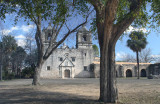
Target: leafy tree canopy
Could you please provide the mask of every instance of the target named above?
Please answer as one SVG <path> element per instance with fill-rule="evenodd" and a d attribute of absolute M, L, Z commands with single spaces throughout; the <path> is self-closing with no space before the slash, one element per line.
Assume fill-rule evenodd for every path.
<path fill-rule="evenodd" d="M 94 44 L 92 47 L 93 47 L 94 55 L 96 57 L 100 56 L 99 55 L 99 50 L 97 46 L 97 45 Z"/>
<path fill-rule="evenodd" d="M 129 36 L 129 38 L 131 39 L 127 40 L 127 46 L 132 50 L 135 52 L 141 52 L 141 50 L 145 48 L 147 44 L 147 41 L 144 33 L 140 31 L 136 32 L 138 31 L 133 31 Z"/>
<path fill-rule="evenodd" d="M 9 54 L 14 50 L 16 50 L 17 45 L 16 41 L 13 36 L 9 35 L 5 35 L 7 36 L 3 36 L 2 39 L 0 46 L 0 50 L 1 48 L 3 51 L 3 53 L 8 54 Z"/>
<path fill-rule="evenodd" d="M 17 14 L 15 19 L 15 23 L 17 22 L 19 18 L 24 17 L 26 22 L 27 20 L 29 24 L 30 20 L 36 24 L 37 24 L 39 16 L 43 22 L 44 21 L 49 20 L 53 22 L 53 24 L 54 24 L 66 21 L 68 16 L 69 17 L 73 15 L 73 14 L 75 15 L 79 14 L 84 15 L 83 17 L 85 17 L 85 13 L 87 11 L 88 7 L 85 3 L 87 2 L 79 2 L 75 1 L 75 4 L 78 4 L 76 5 L 73 4 L 72 0 L 6 0 L 2 0 L 0 3 L 1 16 L 2 16 L 4 20 L 6 12 L 7 13 L 11 13 L 16 12 Z M 76 11 L 77 11 L 76 14 L 73 12 Z"/>
<path fill-rule="evenodd" d="M 160 24 L 160 1 L 158 0 L 144 0 L 140 3 L 142 3 L 142 6 L 140 8 L 140 12 L 136 14 L 135 13 L 136 9 L 134 8 L 137 8 L 139 4 L 138 5 L 138 0 L 119 0 L 119 3 L 116 15 L 114 21 L 114 23 L 115 25 L 120 23 L 124 20 L 131 17 L 136 16 L 133 23 L 132 22 L 132 26 L 137 27 L 144 27 L 148 25 L 146 24 L 150 24 L 150 26 L 154 26 L 156 25 L 152 23 L 155 22 L 156 22 L 158 27 Z M 96 2 L 95 4 L 93 0 L 75 0 L 77 4 L 78 3 L 82 3 L 87 2 L 89 6 L 88 6 L 89 8 L 90 4 L 94 6 L 99 5 L 99 7 L 97 8 L 95 8 L 95 10 L 98 9 L 103 10 L 105 7 L 108 0 L 96 0 L 97 4 Z M 96 18 L 98 14 L 99 13 L 95 14 L 94 18 L 92 18 L 91 29 L 94 35 L 97 35 L 97 26 L 96 21 L 99 21 L 103 23 L 106 17 L 105 16 L 101 18 Z M 148 13 L 148 7 L 149 9 L 151 5 L 150 13 Z"/>

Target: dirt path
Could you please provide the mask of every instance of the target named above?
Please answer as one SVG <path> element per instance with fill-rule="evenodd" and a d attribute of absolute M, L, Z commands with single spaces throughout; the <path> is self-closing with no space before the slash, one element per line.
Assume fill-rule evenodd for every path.
<path fill-rule="evenodd" d="M 97 100 L 99 96 L 99 79 L 42 79 L 41 82 L 41 86 L 34 87 L 31 85 L 32 79 L 23 79 L 19 80 L 15 80 L 7 81 L 0 82 L 0 104 L 104 104 L 102 103 L 97 102 Z M 160 104 L 160 79 L 151 79 L 153 80 L 143 79 L 138 80 L 135 78 L 130 78 L 124 79 L 126 78 L 122 78 L 117 80 L 118 84 L 119 96 L 119 102 L 123 103 L 124 104 Z"/>

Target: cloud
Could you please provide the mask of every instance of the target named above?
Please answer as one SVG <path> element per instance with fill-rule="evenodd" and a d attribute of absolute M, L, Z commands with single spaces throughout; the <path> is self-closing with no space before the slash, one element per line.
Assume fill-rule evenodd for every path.
<path fill-rule="evenodd" d="M 124 58 L 128 55 L 124 52 L 117 52 L 116 55 L 116 60 L 119 60 Z"/>
<path fill-rule="evenodd" d="M 11 31 L 18 30 L 19 30 L 19 27 L 17 26 L 15 26 L 11 28 Z"/>
<path fill-rule="evenodd" d="M 29 32 L 29 30 L 35 28 L 35 26 L 33 25 L 22 25 L 21 29 L 25 32 Z"/>
<path fill-rule="evenodd" d="M 145 29 L 147 28 L 134 28 L 133 26 L 129 26 L 129 28 L 124 32 L 126 33 L 130 33 L 134 31 L 141 31 L 145 33 L 149 32 L 150 30 Z"/>
<path fill-rule="evenodd" d="M 17 42 L 18 46 L 24 47 L 26 45 L 26 41 L 23 39 L 18 39 Z"/>
<path fill-rule="evenodd" d="M 2 32 L 2 35 L 7 35 L 12 31 L 10 30 L 4 29 L 0 32 Z"/>
<path fill-rule="evenodd" d="M 15 30 L 18 30 L 20 28 L 18 26 L 14 26 L 9 29 L 4 29 L 1 31 L 3 35 L 7 35 Z"/>
<path fill-rule="evenodd" d="M 24 32 L 29 32 L 31 28 L 32 29 L 36 27 L 33 25 L 23 25 L 21 26 L 14 26 L 9 29 L 4 29 L 1 31 L 3 35 L 7 35 L 12 32 L 15 31 L 19 30 L 20 32 L 22 30 Z"/>
<path fill-rule="evenodd" d="M 17 41 L 18 46 L 20 46 L 24 47 L 26 44 L 26 39 L 25 41 L 26 37 L 23 35 L 19 35 L 15 36 L 15 38 Z"/>
<path fill-rule="evenodd" d="M 156 58 L 160 58 L 160 55 L 151 55 L 151 57 Z"/>
<path fill-rule="evenodd" d="M 27 38 L 23 35 L 19 35 L 14 37 L 17 39 L 23 39 Z"/>

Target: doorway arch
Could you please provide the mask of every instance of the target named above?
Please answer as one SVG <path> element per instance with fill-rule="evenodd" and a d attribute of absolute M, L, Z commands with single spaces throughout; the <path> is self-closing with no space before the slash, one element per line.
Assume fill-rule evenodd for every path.
<path fill-rule="evenodd" d="M 143 69 L 141 71 L 141 77 L 146 77 L 146 71 L 147 70 Z"/>
<path fill-rule="evenodd" d="M 65 70 L 64 71 L 64 77 L 66 78 L 70 78 L 70 71 L 71 70 L 67 69 Z"/>
<path fill-rule="evenodd" d="M 132 77 L 132 71 L 129 69 L 127 69 L 126 72 L 126 77 Z"/>

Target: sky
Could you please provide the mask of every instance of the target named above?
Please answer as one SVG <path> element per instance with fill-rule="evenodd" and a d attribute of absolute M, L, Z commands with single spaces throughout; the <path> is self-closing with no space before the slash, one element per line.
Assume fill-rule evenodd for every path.
<path fill-rule="evenodd" d="M 8 13 L 6 16 L 5 23 L 2 21 L 0 21 L 0 35 L 6 35 L 10 34 L 16 38 L 18 45 L 23 47 L 25 44 L 25 36 L 26 34 L 31 32 L 35 29 L 35 25 L 32 23 L 29 25 L 27 25 L 26 21 L 25 23 L 23 18 L 22 18 L 18 21 L 16 25 L 14 25 L 14 14 L 9 15 Z M 147 39 L 148 43 L 146 48 L 150 48 L 152 52 L 152 56 L 156 57 L 160 57 L 160 46 L 159 48 L 160 42 L 160 33 L 159 29 L 158 31 L 154 29 L 150 28 L 142 28 L 136 29 L 138 28 L 133 28 L 131 25 L 128 30 L 125 32 L 128 34 L 134 30 L 140 30 L 144 32 L 149 32 L 150 30 L 149 36 L 148 34 Z M 116 60 L 121 60 L 127 55 L 125 54 L 130 54 L 135 56 L 135 53 L 126 46 L 126 42 L 128 38 L 128 36 L 125 36 L 121 39 L 123 40 L 118 40 L 115 51 L 116 55 Z M 75 47 L 76 37 L 75 39 L 75 34 L 73 34 L 68 38 L 66 39 L 65 43 L 71 47 Z M 75 23 L 81 20 L 75 19 L 74 19 L 70 24 L 69 26 L 75 24 L 77 24 Z M 96 44 L 98 47 L 98 42 L 97 40 L 93 40 L 93 44 Z M 90 25 L 86 25 L 86 28 L 89 30 Z M 65 31 L 67 30 L 63 29 L 62 33 L 67 32 Z"/>
<path fill-rule="evenodd" d="M 155 57 L 160 57 L 160 49 L 159 44 L 160 46 L 160 33 L 157 31 L 151 31 L 150 29 L 150 32 L 148 36 L 147 37 L 147 41 L 148 43 L 146 47 L 147 49 L 150 48 L 152 53 L 152 56 Z M 116 53 L 116 58 L 117 60 L 121 60 L 126 54 L 130 54 L 136 56 L 136 53 L 131 50 L 127 47 L 127 40 L 129 39 L 128 36 L 124 36 L 122 40 L 118 40 L 118 41 L 116 45 L 116 51 L 115 49 Z M 149 29 L 148 30 L 149 32 Z"/>

